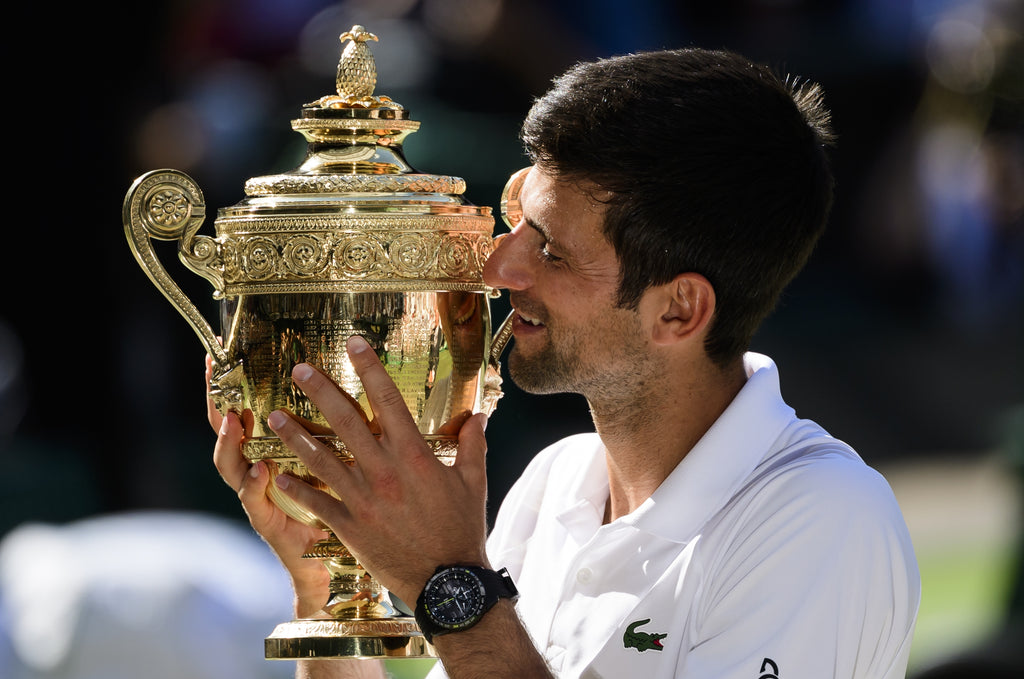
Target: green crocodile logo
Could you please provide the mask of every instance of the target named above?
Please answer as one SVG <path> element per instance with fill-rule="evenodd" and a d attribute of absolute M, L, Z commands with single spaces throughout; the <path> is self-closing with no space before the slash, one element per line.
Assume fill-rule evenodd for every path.
<path fill-rule="evenodd" d="M 641 631 L 637 631 L 637 628 L 650 622 L 650 619 L 644 619 L 632 623 L 627 627 L 623 637 L 624 648 L 636 648 L 639 652 L 643 652 L 647 650 L 653 650 L 660 651 L 664 649 L 660 641 L 668 635 L 663 633 L 649 633 Z"/>

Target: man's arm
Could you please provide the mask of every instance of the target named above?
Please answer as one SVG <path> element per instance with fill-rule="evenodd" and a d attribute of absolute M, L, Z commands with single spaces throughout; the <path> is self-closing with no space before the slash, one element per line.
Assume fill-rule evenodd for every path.
<path fill-rule="evenodd" d="M 450 679 L 491 678 L 501 678 L 546 679 L 552 676 L 545 662 L 536 649 L 519 620 L 512 601 L 502 598 L 483 618 L 476 626 L 463 632 L 435 637 L 434 643 Z"/>
<path fill-rule="evenodd" d="M 296 666 L 295 679 L 386 679 L 387 675 L 382 661 L 351 659 L 321 659 L 317 660 L 299 660 Z"/>

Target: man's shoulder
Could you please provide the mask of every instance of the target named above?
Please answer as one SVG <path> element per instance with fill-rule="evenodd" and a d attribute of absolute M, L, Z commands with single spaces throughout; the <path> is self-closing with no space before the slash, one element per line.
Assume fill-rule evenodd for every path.
<path fill-rule="evenodd" d="M 770 491 L 786 502 L 802 497 L 810 499 L 819 507 L 823 503 L 840 507 L 846 504 L 877 500 L 886 505 L 893 497 L 893 493 L 884 477 L 875 469 L 867 464 L 850 445 L 831 436 L 815 423 L 798 419 L 786 433 L 773 452 L 764 459 L 751 476 L 751 483 L 759 492 Z"/>
<path fill-rule="evenodd" d="M 910 536 L 897 501 L 888 481 L 840 440 L 817 439 L 782 449 L 765 458 L 722 510 L 710 522 L 703 534 L 706 571 L 719 581 L 719 591 L 728 591 L 739 582 L 772 582 L 772 587 L 781 588 L 783 582 L 801 583 L 802 579 L 788 579 L 810 563 L 816 568 L 827 562 L 836 584 L 871 572 L 880 580 L 899 578 L 910 601 L 916 591 L 917 568 Z"/>
<path fill-rule="evenodd" d="M 846 444 L 825 434 L 796 440 L 770 454 L 756 467 L 717 518 L 717 523 L 733 526 L 736 534 L 756 545 L 759 535 L 771 541 L 779 535 L 789 535 L 795 544 L 804 540 L 822 545 L 832 540 L 862 535 L 884 540 L 895 535 L 909 547 L 909 535 L 895 495 L 887 480 Z"/>

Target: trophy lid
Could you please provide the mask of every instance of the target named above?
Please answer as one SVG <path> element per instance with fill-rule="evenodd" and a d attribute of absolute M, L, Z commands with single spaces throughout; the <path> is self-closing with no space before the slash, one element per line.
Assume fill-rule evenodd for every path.
<path fill-rule="evenodd" d="M 302 106 L 300 117 L 290 123 L 307 141 L 306 158 L 298 168 L 282 174 L 252 177 L 245 184 L 246 198 L 234 206 L 219 209 L 215 223 L 223 261 L 223 278 L 218 282 L 225 295 L 289 292 L 444 290 L 490 291 L 482 282 L 482 266 L 492 248 L 493 219 L 490 207 L 474 205 L 464 198 L 466 183 L 459 177 L 420 173 L 405 160 L 401 143 L 420 126 L 401 105 L 384 95 L 375 95 L 376 67 L 367 43 L 379 39 L 358 24 L 339 36 L 344 45 L 337 70 L 336 92 Z"/>

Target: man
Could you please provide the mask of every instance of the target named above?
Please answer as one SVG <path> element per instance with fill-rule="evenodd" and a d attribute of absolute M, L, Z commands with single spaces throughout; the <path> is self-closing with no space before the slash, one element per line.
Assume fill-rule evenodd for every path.
<path fill-rule="evenodd" d="M 282 491 L 320 516 L 390 592 L 429 611 L 435 571 L 457 565 L 508 570 L 521 598 L 503 596 L 474 623 L 449 633 L 427 620 L 444 669 L 452 677 L 627 677 L 715 679 L 896 678 L 904 675 L 921 588 L 909 536 L 889 486 L 847 446 L 793 412 L 780 398 L 778 372 L 769 358 L 745 352 L 757 327 L 805 262 L 823 228 L 832 199 L 832 180 L 826 156 L 828 117 L 816 85 L 794 85 L 732 53 L 691 49 L 633 55 L 575 66 L 532 108 L 521 133 L 534 167 L 521 176 L 518 221 L 487 262 L 483 277 L 490 286 L 508 289 L 516 313 L 508 373 L 527 392 L 578 392 L 588 400 L 596 431 L 562 440 L 539 454 L 507 495 L 485 548 L 485 417 L 476 414 L 461 428 L 457 461 L 451 469 L 432 458 L 374 353 L 360 337 L 350 340 L 349 351 L 383 433 L 377 439 L 327 377 L 302 364 L 292 374 L 356 457 L 354 467 L 342 464 L 287 413 L 273 413 L 269 424 L 308 466 L 348 503 L 341 503 L 289 476 L 277 478 Z M 224 417 L 215 454 L 217 466 L 293 577 L 299 616 L 318 609 L 326 597 L 323 569 L 298 558 L 313 532 L 292 524 L 264 498 L 269 475 L 261 463 L 249 468 L 237 451 L 243 432 L 237 416 Z M 376 669 L 353 661 L 314 661 L 299 665 L 308 676 L 353 676 Z"/>

